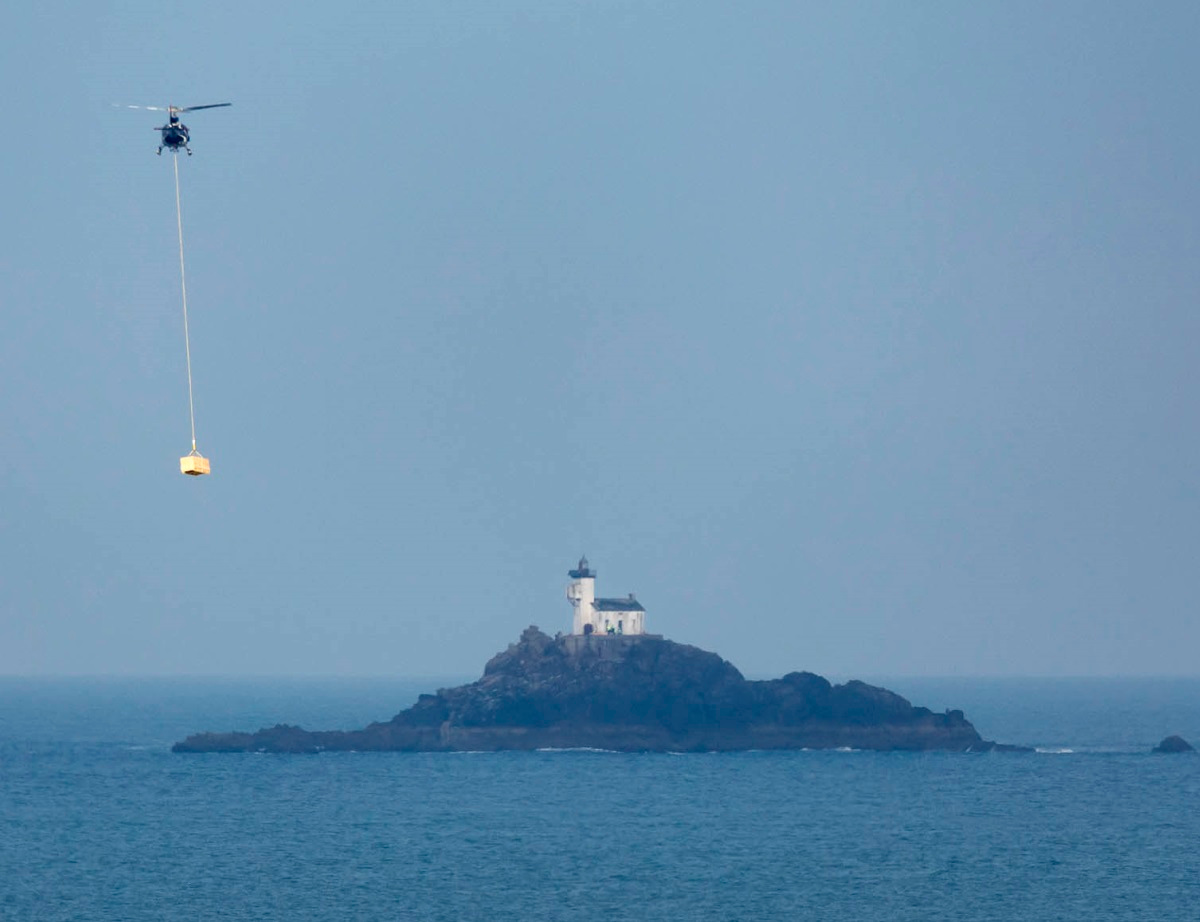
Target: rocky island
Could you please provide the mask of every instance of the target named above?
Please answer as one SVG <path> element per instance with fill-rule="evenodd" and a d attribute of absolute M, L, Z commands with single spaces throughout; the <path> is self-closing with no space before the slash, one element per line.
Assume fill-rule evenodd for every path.
<path fill-rule="evenodd" d="M 173 745 L 173 752 L 232 752 L 315 753 L 325 751 L 478 751 L 592 748 L 621 751 L 731 751 L 755 749 L 832 749 L 986 751 L 1017 748 L 984 741 L 959 709 L 937 714 L 885 689 L 857 681 L 836 685 L 810 672 L 794 672 L 772 681 L 750 681 L 719 655 L 652 635 L 572 634 L 552 638 L 531 625 L 511 646 L 488 661 L 482 677 L 474 683 L 425 695 L 389 721 L 350 731 L 311 731 L 283 724 L 254 732 L 200 733 Z"/>

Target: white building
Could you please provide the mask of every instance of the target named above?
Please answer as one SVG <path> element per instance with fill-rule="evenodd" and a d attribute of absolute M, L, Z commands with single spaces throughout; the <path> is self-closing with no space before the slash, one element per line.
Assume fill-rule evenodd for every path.
<path fill-rule="evenodd" d="M 595 598 L 596 572 L 590 569 L 586 557 L 582 557 L 576 569 L 568 573 L 571 580 L 565 593 L 574 610 L 572 633 L 577 635 L 598 634 L 645 634 L 645 610 L 631 592 L 626 598 Z"/>

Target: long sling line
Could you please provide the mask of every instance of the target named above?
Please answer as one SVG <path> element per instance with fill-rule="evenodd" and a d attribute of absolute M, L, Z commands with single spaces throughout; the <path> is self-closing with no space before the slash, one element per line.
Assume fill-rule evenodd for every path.
<path fill-rule="evenodd" d="M 191 434 L 192 452 L 196 453 L 196 444 L 193 390 L 188 323 L 186 283 L 184 263 L 184 251 L 181 212 L 178 161 L 177 153 L 173 158 L 174 164 L 177 217 L 183 312 L 187 369 L 189 411 L 191 426 Z"/>

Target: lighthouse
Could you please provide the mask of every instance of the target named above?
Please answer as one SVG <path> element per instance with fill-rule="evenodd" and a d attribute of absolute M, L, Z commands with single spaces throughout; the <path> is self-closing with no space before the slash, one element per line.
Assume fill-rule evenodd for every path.
<path fill-rule="evenodd" d="M 592 633 L 594 629 L 595 572 L 590 569 L 586 556 L 580 559 L 576 568 L 569 571 L 568 575 L 572 581 L 567 585 L 566 595 L 574 610 L 572 634 Z"/>
<path fill-rule="evenodd" d="M 596 598 L 595 593 L 596 572 L 590 568 L 586 557 L 581 557 L 577 567 L 567 572 L 571 580 L 567 587 L 566 596 L 573 608 L 573 620 L 572 633 L 576 635 L 639 635 L 645 633 L 645 610 L 631 592 L 626 598 Z"/>

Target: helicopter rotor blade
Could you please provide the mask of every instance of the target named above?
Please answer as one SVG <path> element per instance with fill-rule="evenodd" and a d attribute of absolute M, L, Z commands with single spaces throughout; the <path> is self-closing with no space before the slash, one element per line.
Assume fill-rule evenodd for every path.
<path fill-rule="evenodd" d="M 146 106 L 122 104 L 113 103 L 112 107 L 157 111 L 170 111 L 168 107 Z"/>
<path fill-rule="evenodd" d="M 232 105 L 232 103 L 223 103 L 219 104 L 215 104 L 195 106 L 177 108 L 175 111 L 180 113 L 212 108 L 227 107 Z"/>

